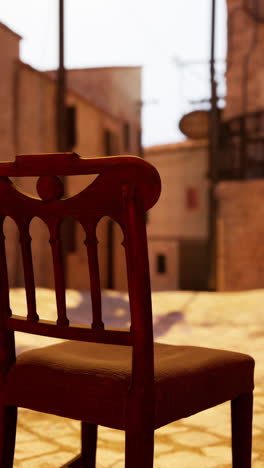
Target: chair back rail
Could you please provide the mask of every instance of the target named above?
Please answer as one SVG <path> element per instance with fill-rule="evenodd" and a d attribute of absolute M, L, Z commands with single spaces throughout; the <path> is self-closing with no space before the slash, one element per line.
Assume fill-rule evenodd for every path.
<path fill-rule="evenodd" d="M 56 154 L 26 155 L 18 156 L 14 162 L 0 162 L 0 244 L 1 302 L 5 315 L 5 329 L 60 338 L 125 345 L 131 345 L 138 341 L 137 353 L 141 353 L 148 338 L 152 336 L 152 323 L 146 236 L 144 217 L 145 211 L 155 204 L 160 194 L 160 179 L 156 170 L 142 159 L 134 156 L 126 156 L 86 159 L 72 153 L 60 153 Z M 131 312 L 131 331 L 104 329 L 104 324 L 102 319 L 101 292 L 97 246 L 96 229 L 98 222 L 104 216 L 108 216 L 120 224 L 124 234 Z M 71 216 L 83 226 L 86 235 L 85 242 L 89 267 L 92 308 L 92 322 L 91 327 L 70 324 L 67 315 L 65 295 L 65 285 L 60 228 L 63 218 Z M 49 228 L 53 264 L 57 310 L 57 322 L 48 322 L 39 317 L 36 305 L 34 276 L 29 228 L 31 220 L 36 216 L 43 220 Z M 3 223 L 6 216 L 10 216 L 17 224 L 19 231 L 24 273 L 28 314 L 26 318 L 10 314 L 8 277 L 7 272 Z M 78 175 L 81 174 L 99 174 L 91 184 L 75 196 L 63 199 L 63 184 L 58 176 Z M 39 176 L 37 187 L 39 198 L 29 196 L 16 187 L 8 177 Z"/>
<path fill-rule="evenodd" d="M 41 319 L 35 323 L 27 320 L 26 318 L 12 314 L 12 316 L 7 319 L 7 328 L 10 330 L 23 332 L 64 339 L 69 339 L 81 341 L 86 341 L 109 344 L 128 345 L 132 345 L 132 336 L 131 332 L 117 329 L 112 329 L 110 328 L 106 330 L 100 329 L 95 329 L 89 326 L 84 325 L 80 326 L 73 324 L 66 325 L 57 327 L 53 322 Z"/>

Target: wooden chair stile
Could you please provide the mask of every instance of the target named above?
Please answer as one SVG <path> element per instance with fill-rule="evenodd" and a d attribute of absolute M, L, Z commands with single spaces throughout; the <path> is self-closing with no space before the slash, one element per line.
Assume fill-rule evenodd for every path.
<path fill-rule="evenodd" d="M 122 156 L 85 159 L 73 153 L 19 155 L 14 162 L 0 163 L 0 387 L 0 468 L 12 468 L 14 455 L 17 406 L 79 420 L 81 424 L 81 454 L 63 467 L 96 468 L 97 425 L 124 430 L 126 435 L 125 450 L 125 468 L 153 468 L 154 430 L 161 426 L 227 401 L 231 400 L 233 468 L 251 468 L 252 409 L 254 360 L 248 355 L 233 352 L 189 346 L 167 345 L 153 342 L 151 294 L 145 214 L 158 200 L 161 188 L 160 177 L 155 168 L 141 158 L 130 156 Z M 104 328 L 96 230 L 99 221 L 105 215 L 119 224 L 123 232 L 128 284 L 131 325 L 130 330 Z M 84 229 L 90 280 L 92 311 L 92 324 L 87 326 L 70 323 L 67 316 L 66 297 L 60 228 L 64 217 L 73 217 Z M 49 229 L 54 271 L 57 317 L 53 322 L 42 319 L 41 310 L 36 310 L 35 286 L 29 227 L 34 216 L 39 216 Z M 20 235 L 28 313 L 26 318 L 11 313 L 3 224 L 6 216 L 10 216 L 17 224 Z M 14 335 L 16 331 L 65 339 L 62 343 L 24 352 L 16 357 Z M 93 182 L 78 194 L 68 198 L 63 198 L 63 183 L 59 175 L 99 174 Z M 39 176 L 37 187 L 39 198 L 34 198 L 20 191 L 8 177 Z"/>
<path fill-rule="evenodd" d="M 0 384 L 2 384 L 4 378 L 10 367 L 14 363 L 16 359 L 14 335 L 14 332 L 9 330 L 5 330 L 5 323 L 9 318 L 11 314 L 9 295 L 8 277 L 6 256 L 5 243 L 5 237 L 3 229 L 4 217 L 0 215 L 0 283 L 1 287 L 0 302 L 0 307 L 2 312 L 0 315 L 0 357 L 1 355 L 0 364 Z M 14 427 L 13 432 L 15 438 L 16 414 L 16 407 L 11 412 L 11 423 Z"/>
<path fill-rule="evenodd" d="M 151 299 L 147 244 L 145 224 L 145 213 L 140 192 L 136 187 L 123 187 L 125 222 L 125 230 L 126 234 L 124 246 L 125 246 L 131 313 L 131 328 L 134 341 L 132 356 L 132 366 L 133 372 L 132 385 L 130 389 L 129 402 L 127 406 L 127 420 L 125 450 L 126 468 L 133 468 L 136 459 L 141 466 L 151 467 L 153 462 L 154 440 L 154 430 L 155 426 L 154 415 L 155 411 L 154 402 L 154 365 L 152 316 L 144 312 L 151 309 Z"/>

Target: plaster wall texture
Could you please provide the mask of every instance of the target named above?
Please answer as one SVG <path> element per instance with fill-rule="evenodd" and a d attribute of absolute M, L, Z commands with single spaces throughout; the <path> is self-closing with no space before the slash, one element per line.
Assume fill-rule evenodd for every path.
<path fill-rule="evenodd" d="M 162 187 L 161 197 L 148 215 L 147 233 L 148 232 L 150 266 L 152 286 L 154 290 L 173 290 L 179 288 L 179 264 L 180 260 L 179 256 L 180 242 L 185 239 L 206 241 L 208 234 L 208 191 L 207 172 L 208 146 L 207 141 L 194 141 L 188 140 L 184 142 L 147 148 L 145 150 L 145 159 L 157 168 L 161 177 Z M 193 210 L 189 208 L 187 202 L 187 193 L 189 189 L 195 190 L 197 205 Z M 166 258 L 166 273 L 157 273 L 157 256 L 163 254 Z"/>
<path fill-rule="evenodd" d="M 207 161 L 208 155 L 207 142 L 193 141 L 186 140 L 186 142 L 170 145 L 145 149 L 145 159 L 156 167 L 161 177 L 162 186 L 162 190 L 160 198 L 155 207 L 150 211 L 148 221 L 148 232 L 151 237 L 153 235 L 162 236 L 162 235 L 189 238 L 207 238 L 207 223 L 208 219 L 207 206 L 207 194 L 208 190 L 207 177 Z M 186 198 L 188 188 L 193 188 L 197 190 L 197 209 L 188 209 Z"/>
<path fill-rule="evenodd" d="M 264 92 L 263 88 L 264 68 L 263 46 L 264 36 L 264 23 L 256 21 L 244 7 L 245 3 L 243 0 L 227 0 L 228 24 L 227 73 L 226 71 L 227 89 L 226 106 L 223 113 L 223 118 L 227 120 L 244 114 L 263 110 L 264 106 Z"/>
<path fill-rule="evenodd" d="M 264 208 L 263 204 L 264 192 L 264 181 L 260 179 L 258 180 L 252 180 L 228 182 L 221 182 L 217 188 L 217 195 L 219 202 L 218 235 L 217 264 L 217 290 L 222 291 L 236 291 L 262 288 L 264 281 L 264 246 L 263 242 L 264 232 Z"/>
<path fill-rule="evenodd" d="M 15 150 L 15 133 L 16 127 L 14 107 L 15 103 L 15 92 L 16 62 L 19 56 L 19 43 L 20 37 L 0 22 L 0 77 L 1 81 L 0 92 L 0 106 L 1 110 L 0 117 L 0 160 L 12 160 Z"/>

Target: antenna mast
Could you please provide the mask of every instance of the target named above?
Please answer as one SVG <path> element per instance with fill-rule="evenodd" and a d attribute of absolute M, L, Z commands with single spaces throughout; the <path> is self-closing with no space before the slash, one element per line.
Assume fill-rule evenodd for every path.
<path fill-rule="evenodd" d="M 64 0 L 59 0 L 59 66 L 57 74 L 57 138 L 57 148 L 60 153 L 66 151 L 65 125 L 66 124 L 65 101 L 65 93 L 66 81 L 65 77 L 64 56 Z"/>

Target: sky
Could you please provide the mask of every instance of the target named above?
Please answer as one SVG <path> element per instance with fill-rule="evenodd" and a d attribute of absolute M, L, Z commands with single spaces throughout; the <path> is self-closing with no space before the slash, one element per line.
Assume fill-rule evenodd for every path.
<path fill-rule="evenodd" d="M 122 65 L 127 66 L 139 65 L 143 67 L 142 78 L 142 101 L 143 146 L 181 141 L 184 137 L 178 129 L 178 122 L 184 113 L 209 105 L 196 102 L 209 96 L 209 67 L 211 28 L 211 0 L 65 0 L 65 64 L 67 68 L 89 67 Z M 0 0 L 0 20 L 22 36 L 20 54 L 23 61 L 40 70 L 58 68 L 58 0 Z M 224 94 L 224 62 L 226 50 L 226 0 L 216 0 L 216 48 L 217 68 L 220 82 L 219 93 Z"/>

